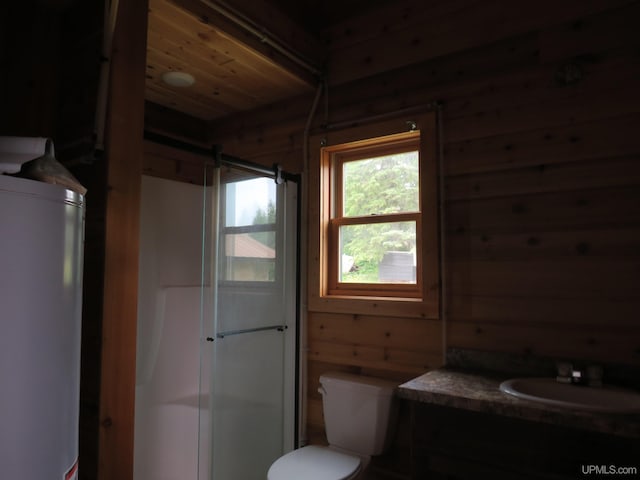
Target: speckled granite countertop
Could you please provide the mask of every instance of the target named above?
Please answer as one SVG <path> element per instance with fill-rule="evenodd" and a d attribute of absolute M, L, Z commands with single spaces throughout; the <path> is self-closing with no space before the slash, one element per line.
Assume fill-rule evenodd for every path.
<path fill-rule="evenodd" d="M 425 374 L 399 386 L 398 395 L 402 398 L 419 402 L 473 411 L 507 416 L 520 419 L 629 437 L 640 438 L 640 414 L 606 414 L 595 412 L 576 411 L 520 399 L 501 392 L 498 387 L 502 381 L 513 377 L 490 372 L 480 371 L 476 372 L 446 367 Z"/>

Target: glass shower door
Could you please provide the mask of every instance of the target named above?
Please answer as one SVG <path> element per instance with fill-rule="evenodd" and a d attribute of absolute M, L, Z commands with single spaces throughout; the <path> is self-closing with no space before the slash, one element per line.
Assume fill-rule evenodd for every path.
<path fill-rule="evenodd" d="M 204 243 L 212 254 L 204 256 L 212 267 L 204 271 L 212 280 L 202 282 L 212 286 L 203 290 L 203 336 L 201 374 L 202 398 L 209 402 L 201 408 L 200 478 L 218 480 L 264 480 L 269 467 L 275 459 L 293 448 L 295 424 L 296 366 L 296 205 L 297 185 L 291 182 L 278 184 L 273 179 L 226 166 L 214 171 L 214 197 L 205 206 L 211 214 L 212 234 Z"/>

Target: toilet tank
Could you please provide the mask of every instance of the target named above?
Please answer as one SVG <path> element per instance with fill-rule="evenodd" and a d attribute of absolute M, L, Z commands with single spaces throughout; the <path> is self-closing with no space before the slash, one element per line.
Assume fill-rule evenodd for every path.
<path fill-rule="evenodd" d="M 321 387 L 319 390 L 323 398 L 323 410 L 327 439 L 330 445 L 363 455 L 379 455 L 386 449 L 391 439 L 397 416 L 397 406 L 393 395 L 397 384 L 391 381 L 370 377 L 336 372 L 323 374 L 320 378 Z"/>

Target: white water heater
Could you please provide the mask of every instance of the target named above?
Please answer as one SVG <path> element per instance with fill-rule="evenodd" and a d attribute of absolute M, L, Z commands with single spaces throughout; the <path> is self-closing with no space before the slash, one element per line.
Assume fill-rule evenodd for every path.
<path fill-rule="evenodd" d="M 82 286 L 82 269 L 84 226 L 84 197 L 61 186 L 0 174 L 0 478 L 28 480 L 68 480 L 77 478 Z"/>

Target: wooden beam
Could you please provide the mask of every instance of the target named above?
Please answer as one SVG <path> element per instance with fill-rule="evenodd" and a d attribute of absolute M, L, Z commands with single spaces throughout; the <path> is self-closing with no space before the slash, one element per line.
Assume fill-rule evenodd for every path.
<path fill-rule="evenodd" d="M 145 101 L 145 129 L 188 141 L 194 141 L 198 143 L 208 144 L 208 134 L 207 123 L 197 118 L 150 101 Z"/>
<path fill-rule="evenodd" d="M 273 36 L 292 48 L 302 56 L 319 65 L 325 60 L 326 48 L 320 38 L 311 34 L 295 21 L 277 8 L 272 0 L 236 0 L 224 3 L 231 4 L 241 14 L 256 21 L 263 29 L 265 33 Z"/>
<path fill-rule="evenodd" d="M 140 184 L 143 154 L 144 101 L 147 9 L 147 1 L 120 1 L 111 62 L 110 113 L 108 120 L 107 157 L 107 187 L 104 296 L 102 336 L 99 454 L 98 479 L 103 480 L 128 480 L 133 478 L 134 413 L 135 388 L 139 221 L 140 199 Z"/>

